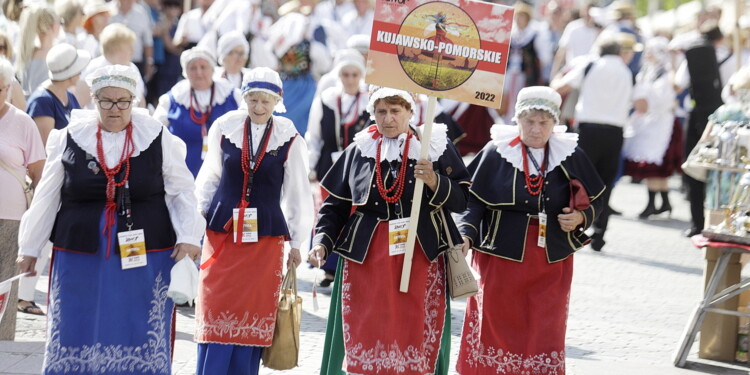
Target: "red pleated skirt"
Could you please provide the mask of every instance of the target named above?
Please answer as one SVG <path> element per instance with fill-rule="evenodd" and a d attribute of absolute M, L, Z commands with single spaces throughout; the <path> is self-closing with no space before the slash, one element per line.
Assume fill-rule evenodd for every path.
<path fill-rule="evenodd" d="M 480 274 L 478 294 L 468 300 L 457 366 L 460 375 L 565 375 L 565 337 L 569 297 L 573 268 L 573 257 L 554 263 L 548 263 L 545 249 L 536 246 L 538 226 L 530 225 L 527 235 L 523 262 L 517 262 L 478 252 L 473 252 L 472 265 Z"/>
<path fill-rule="evenodd" d="M 362 265 L 345 259 L 343 263 L 341 308 L 343 325 L 343 335 L 346 354 L 344 368 L 349 374 L 408 375 L 420 375 L 433 374 L 440 349 L 441 341 L 445 320 L 446 298 L 444 262 L 442 256 L 436 262 L 429 262 L 418 243 L 415 246 L 408 293 L 400 293 L 399 288 L 404 255 L 389 256 L 388 247 L 388 222 L 382 222 L 377 227 L 373 235 L 366 259 Z"/>

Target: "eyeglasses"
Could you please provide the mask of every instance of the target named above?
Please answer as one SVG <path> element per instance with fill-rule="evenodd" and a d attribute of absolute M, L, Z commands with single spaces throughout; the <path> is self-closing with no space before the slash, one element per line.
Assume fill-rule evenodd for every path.
<path fill-rule="evenodd" d="M 101 109 L 106 110 L 112 110 L 115 105 L 120 110 L 124 110 L 129 109 L 133 101 L 131 100 L 117 101 L 105 100 L 97 99 L 98 104 Z"/>

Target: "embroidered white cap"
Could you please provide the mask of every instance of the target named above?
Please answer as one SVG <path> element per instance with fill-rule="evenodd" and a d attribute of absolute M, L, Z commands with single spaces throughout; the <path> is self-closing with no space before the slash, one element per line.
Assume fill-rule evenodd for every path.
<path fill-rule="evenodd" d="M 208 49 L 201 47 L 193 47 L 193 48 L 183 51 L 180 57 L 180 62 L 182 69 L 182 73 L 183 77 L 187 78 L 187 68 L 188 64 L 194 60 L 198 59 L 202 59 L 208 62 L 211 67 L 215 68 L 216 65 L 214 56 Z"/>
<path fill-rule="evenodd" d="M 250 50 L 250 46 L 244 34 L 239 31 L 235 30 L 222 35 L 218 42 L 217 53 L 218 51 L 218 61 L 220 65 L 223 59 L 235 48 L 239 46 L 243 47 L 244 55 L 246 58 Z"/>
<path fill-rule="evenodd" d="M 521 89 L 518 94 L 515 109 L 514 121 L 518 123 L 518 118 L 526 111 L 534 109 L 544 111 L 550 114 L 554 119 L 556 126 L 559 122 L 560 112 L 560 107 L 562 100 L 560 95 L 552 88 L 544 86 L 532 86 Z"/>
<path fill-rule="evenodd" d="M 91 89 L 91 93 L 95 94 L 100 90 L 106 87 L 116 87 L 124 89 L 130 92 L 133 96 L 137 96 L 136 87 L 140 75 L 136 68 L 131 66 L 119 65 L 106 65 L 95 70 L 86 77 L 86 81 Z"/>
<path fill-rule="evenodd" d="M 242 91 L 243 97 L 245 97 L 251 93 L 259 91 L 271 94 L 279 100 L 274 109 L 275 112 L 280 113 L 287 112 L 283 102 L 283 86 L 281 78 L 277 72 L 267 67 L 258 67 L 245 74 L 243 78 Z"/>
<path fill-rule="evenodd" d="M 80 73 L 87 66 L 91 59 L 89 52 L 85 50 L 78 50 L 70 44 L 62 43 L 52 47 L 48 52 L 46 58 L 46 62 L 49 72 L 49 78 L 54 81 L 64 81 Z"/>
<path fill-rule="evenodd" d="M 416 109 L 416 105 L 413 96 L 409 92 L 392 88 L 375 86 L 371 86 L 369 100 L 367 110 L 372 120 L 375 120 L 375 103 L 379 100 L 384 98 L 397 96 L 402 98 L 410 104 L 413 118 Z"/>

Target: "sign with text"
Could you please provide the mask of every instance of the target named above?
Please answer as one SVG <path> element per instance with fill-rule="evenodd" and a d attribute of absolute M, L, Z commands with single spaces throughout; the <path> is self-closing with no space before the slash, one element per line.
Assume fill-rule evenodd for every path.
<path fill-rule="evenodd" d="M 495 108 L 500 107 L 513 18 L 513 8 L 484 2 L 465 0 L 441 1 L 409 0 L 376 0 L 376 5 L 368 59 L 366 81 L 371 84 L 388 87 Z"/>

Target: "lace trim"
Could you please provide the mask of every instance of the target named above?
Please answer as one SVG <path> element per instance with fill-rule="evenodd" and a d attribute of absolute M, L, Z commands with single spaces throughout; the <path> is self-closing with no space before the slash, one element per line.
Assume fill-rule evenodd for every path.
<path fill-rule="evenodd" d="M 447 148 L 447 125 L 440 123 L 434 123 L 430 143 L 430 148 L 427 159 L 433 162 L 438 160 L 444 153 Z M 367 128 L 356 134 L 353 141 L 360 150 L 363 156 L 374 160 L 376 156 L 378 144 L 377 139 L 373 139 L 371 131 Z M 388 161 L 400 161 L 406 134 L 402 134 L 398 138 L 394 139 L 384 138 L 383 146 L 385 148 L 381 154 L 381 158 Z M 415 138 L 411 138 L 408 159 L 418 160 L 421 152 L 421 142 Z M 418 133 L 422 134 L 424 126 L 421 126 L 416 128 Z"/>
<path fill-rule="evenodd" d="M 170 90 L 175 102 L 186 108 L 190 108 L 190 85 L 189 80 L 185 79 L 180 81 Z M 216 91 L 214 97 L 214 105 L 222 105 L 229 97 L 233 95 L 235 89 L 230 82 L 224 79 L 217 80 L 214 80 L 214 87 Z M 242 103 L 236 103 L 239 105 Z"/>
<path fill-rule="evenodd" d="M 496 145 L 496 149 L 499 154 L 516 168 L 520 171 L 524 171 L 521 149 L 521 142 L 511 147 L 510 142 L 520 135 L 518 126 L 512 125 L 503 125 L 495 124 L 490 130 L 492 142 Z M 551 171 L 558 166 L 571 155 L 575 152 L 578 140 L 578 134 L 572 133 L 565 133 L 565 126 L 556 126 L 554 132 L 549 140 L 550 149 L 549 164 L 547 171 Z"/>
<path fill-rule="evenodd" d="M 104 345 L 97 343 L 91 346 L 85 345 L 79 347 L 61 346 L 59 328 L 61 324 L 60 311 L 60 305 L 64 302 L 59 298 L 60 284 L 59 278 L 55 278 L 52 283 L 49 315 L 52 319 L 49 329 L 49 342 L 46 352 L 45 369 L 52 372 L 71 373 L 109 373 L 114 372 L 131 373 L 135 372 L 148 373 L 169 373 L 171 360 L 165 322 L 168 285 L 163 281 L 161 271 L 154 280 L 152 306 L 149 312 L 148 322 L 151 328 L 147 333 L 149 339 L 141 345 L 137 346 L 113 345 Z"/>
<path fill-rule="evenodd" d="M 99 120 L 97 110 L 72 110 L 70 124 L 62 131 L 67 131 L 79 147 L 102 163 L 98 158 L 96 134 Z M 135 150 L 131 157 L 135 157 L 148 148 L 164 128 L 162 124 L 150 117 L 145 109 L 134 108 L 132 112 L 133 133 L 132 134 Z M 106 160 L 115 161 L 119 159 L 124 143 L 125 132 L 113 133 L 102 131 L 102 139 Z M 112 164 L 107 167 L 114 167 Z"/>
<path fill-rule="evenodd" d="M 214 125 L 219 127 L 221 134 L 225 136 L 232 144 L 241 149 L 243 141 L 244 122 L 248 115 L 247 110 L 241 109 L 230 112 L 216 121 Z M 286 118 L 277 116 L 273 116 L 274 127 L 268 143 L 267 150 L 275 150 L 281 147 L 298 134 L 296 128 L 290 120 Z"/>

